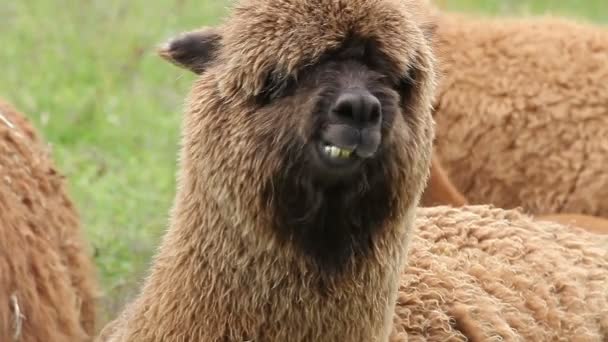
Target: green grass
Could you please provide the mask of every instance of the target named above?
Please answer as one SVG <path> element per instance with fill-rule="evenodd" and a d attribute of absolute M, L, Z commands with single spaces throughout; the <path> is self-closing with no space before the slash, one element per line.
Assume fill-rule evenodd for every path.
<path fill-rule="evenodd" d="M 128 290 L 135 288 L 166 225 L 168 209 L 173 196 L 177 145 L 182 102 L 193 77 L 156 57 L 154 50 L 157 44 L 175 33 L 205 24 L 215 24 L 225 11 L 224 3 L 216 1 L 87 0 L 0 1 L 0 62 L 4 69 L 0 76 L 0 96 L 12 102 L 31 117 L 53 147 L 56 162 L 68 178 L 72 196 L 80 210 L 87 236 L 95 250 L 95 257 L 103 287 L 108 293 L 104 311 L 115 311 Z"/>
<path fill-rule="evenodd" d="M 115 313 L 126 298 L 136 290 L 166 226 L 168 211 L 173 197 L 178 135 L 183 99 L 194 76 L 160 60 L 154 53 L 155 45 L 175 33 L 202 25 L 216 24 L 226 10 L 227 1 L 218 0 L 86 0 L 29 0 L 25 1 L 1 1 L 0 9 L 0 63 L 3 67 L 0 77 L 0 97 L 6 98 L 29 116 L 54 148 L 54 156 L 59 167 L 68 177 L 71 194 L 81 213 L 86 234 L 95 251 L 95 259 L 105 293 L 102 309 L 104 320 Z M 549 9 L 554 13 L 608 22 L 608 0 L 523 1 L 519 0 L 444 0 L 446 8 L 497 14 L 521 14 L 542 13 Z"/>
<path fill-rule="evenodd" d="M 464 11 L 494 15 L 521 15 L 548 14 L 567 16 L 577 19 L 587 20 L 603 23 L 608 22 L 608 2 L 605 0 L 434 0 L 436 3 L 445 5 L 444 8 L 451 10 Z"/>

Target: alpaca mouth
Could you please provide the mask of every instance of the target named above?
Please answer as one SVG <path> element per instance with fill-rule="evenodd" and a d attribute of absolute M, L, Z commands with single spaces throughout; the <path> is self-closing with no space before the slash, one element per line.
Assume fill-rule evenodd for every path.
<path fill-rule="evenodd" d="M 349 125 L 339 124 L 330 124 L 321 133 L 314 145 L 315 147 L 313 153 L 316 168 L 322 178 L 338 180 L 355 173 L 366 159 L 374 158 L 379 148 L 381 137 L 380 129 L 359 129 Z"/>
<path fill-rule="evenodd" d="M 316 153 L 318 161 L 318 167 L 327 173 L 343 175 L 354 171 L 361 161 L 361 158 L 357 156 L 355 149 L 351 148 L 343 147 L 321 140 L 316 145 Z"/>
<path fill-rule="evenodd" d="M 328 142 L 321 141 L 318 146 L 319 153 L 325 161 L 329 162 L 333 165 L 345 165 L 353 162 L 359 159 L 354 152 L 356 151 L 350 148 L 342 147 L 332 144 Z"/>

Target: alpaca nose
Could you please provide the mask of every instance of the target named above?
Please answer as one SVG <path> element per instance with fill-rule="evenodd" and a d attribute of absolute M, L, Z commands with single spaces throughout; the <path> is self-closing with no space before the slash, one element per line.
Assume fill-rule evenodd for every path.
<path fill-rule="evenodd" d="M 361 128 L 379 125 L 381 118 L 381 105 L 379 100 L 369 92 L 359 90 L 357 91 L 348 91 L 340 94 L 332 107 L 330 113 L 330 117 L 334 123 L 340 123 L 349 124 Z"/>

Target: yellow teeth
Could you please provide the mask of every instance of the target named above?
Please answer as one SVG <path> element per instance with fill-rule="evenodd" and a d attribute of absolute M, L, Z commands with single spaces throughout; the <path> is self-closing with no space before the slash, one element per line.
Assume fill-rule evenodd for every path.
<path fill-rule="evenodd" d="M 351 150 L 346 149 L 342 149 L 336 146 L 330 145 L 324 146 L 324 150 L 325 154 L 332 158 L 341 158 L 345 159 L 350 157 L 351 156 L 353 151 Z"/>

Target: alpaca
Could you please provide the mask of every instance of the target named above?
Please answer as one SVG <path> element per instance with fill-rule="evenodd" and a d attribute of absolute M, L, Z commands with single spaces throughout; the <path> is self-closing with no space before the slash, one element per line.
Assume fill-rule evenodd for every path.
<path fill-rule="evenodd" d="M 39 135 L 29 121 L 10 104 L 0 101 L 0 209 L 0 304 L 0 341 L 36 342 L 41 341 L 90 341 L 95 333 L 95 304 L 97 288 L 93 265 L 81 235 L 79 216 L 67 194 L 63 178 L 56 169 Z"/>
<path fill-rule="evenodd" d="M 437 124 L 435 150 L 447 173 L 470 204 L 490 203 L 503 208 L 521 207 L 533 214 L 575 213 L 608 218 L 608 116 L 608 89 L 605 81 L 608 77 L 608 29 L 567 19 L 546 17 L 524 18 L 478 18 L 473 16 L 435 11 L 432 17 L 436 24 L 434 47 L 441 76 L 439 81 L 434 116 Z"/>
<path fill-rule="evenodd" d="M 554 222 L 541 222 L 519 210 L 506 210 L 487 205 L 472 205 L 459 208 L 444 206 L 419 209 L 408 255 L 408 264 L 402 274 L 391 342 L 440 341 L 587 341 L 603 342 L 608 340 L 608 236 L 573 230 Z"/>
<path fill-rule="evenodd" d="M 430 110 L 436 77 L 427 24 L 421 18 L 418 0 L 241 0 L 222 26 L 185 33 L 169 42 L 159 53 L 173 63 L 200 74 L 190 93 L 183 128 L 177 195 L 171 212 L 170 225 L 139 295 L 100 334 L 101 341 L 389 341 L 399 277 L 405 263 L 405 256 L 416 207 L 428 176 L 434 128 Z"/>

